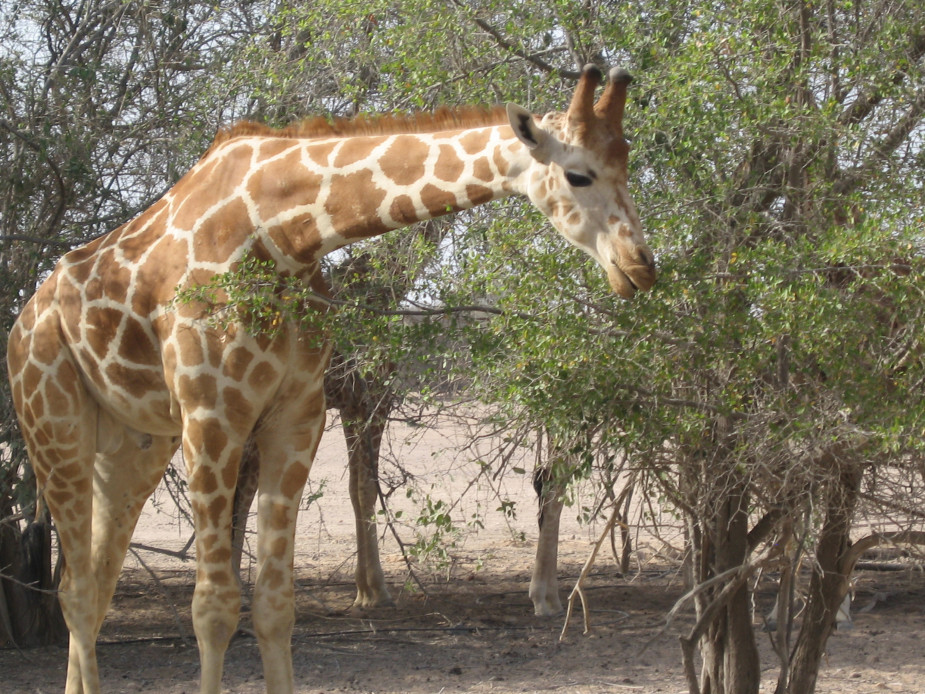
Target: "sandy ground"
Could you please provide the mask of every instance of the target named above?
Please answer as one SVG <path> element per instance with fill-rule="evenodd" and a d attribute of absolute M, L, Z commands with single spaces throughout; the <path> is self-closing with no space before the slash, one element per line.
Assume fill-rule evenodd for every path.
<path fill-rule="evenodd" d="M 397 606 L 358 614 L 349 610 L 353 597 L 354 527 L 347 489 L 343 441 L 338 429 L 327 432 L 306 494 L 322 493 L 301 515 L 297 556 L 297 622 L 292 644 L 297 692 L 494 692 L 573 692 L 577 694 L 612 692 L 686 692 L 677 639 L 693 622 L 686 613 L 665 630 L 664 616 L 683 592 L 669 546 L 681 542 L 669 528 L 659 541 L 645 533 L 636 538 L 638 550 L 632 573 L 621 578 L 608 549 L 600 554 L 586 588 L 591 631 L 582 635 L 581 613 L 574 616 L 562 640 L 563 618 L 536 618 L 527 595 L 535 538 L 535 501 L 528 474 L 511 473 L 496 481 L 487 476 L 471 485 L 479 466 L 472 459 L 487 459 L 495 442 L 487 439 L 474 448 L 460 427 L 394 428 L 390 454 L 415 474 L 413 499 L 396 490 L 389 505 L 404 514 L 395 528 L 404 542 L 413 544 L 416 512 L 425 496 L 448 505 L 457 532 L 443 538 L 449 554 L 416 567 L 416 585 L 390 532 L 384 533 L 383 561 Z M 194 562 L 138 549 L 127 558 L 119 589 L 101 634 L 98 655 L 104 692 L 198 692 L 198 658 L 189 615 Z M 854 627 L 833 635 L 816 691 L 824 693 L 925 692 L 925 577 L 912 569 L 898 572 L 859 572 L 856 590 Z M 65 647 L 24 651 L 0 650 L 0 694 L 63 692 L 67 655 Z M 135 536 L 136 543 L 173 551 L 181 550 L 192 534 L 189 525 L 179 518 L 163 488 L 149 503 Z M 589 495 L 564 511 L 559 579 L 565 600 L 602 525 L 578 523 L 581 506 L 593 503 Z M 260 660 L 245 604 L 240 631 L 229 648 L 224 681 L 227 692 L 263 692 Z M 777 663 L 767 638 L 761 638 L 764 692 L 774 692 Z M 770 585 L 758 592 L 759 612 L 769 609 L 774 594 Z M 515 518 L 497 512 L 502 500 L 514 502 Z M 511 464 L 531 469 L 530 459 Z"/>

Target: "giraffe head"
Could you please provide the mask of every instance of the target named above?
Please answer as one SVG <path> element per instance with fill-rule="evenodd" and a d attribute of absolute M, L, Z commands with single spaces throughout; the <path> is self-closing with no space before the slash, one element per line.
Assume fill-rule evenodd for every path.
<path fill-rule="evenodd" d="M 595 88 L 602 82 L 602 72 L 594 65 L 585 66 L 567 113 L 551 113 L 538 120 L 526 109 L 513 104 L 507 106 L 508 117 L 517 137 L 527 148 L 533 160 L 527 176 L 527 195 L 567 240 L 587 253 L 604 268 L 613 291 L 624 298 L 631 298 L 637 290 L 648 290 L 656 279 L 653 254 L 645 242 L 640 221 L 627 187 L 627 165 L 629 146 L 624 137 L 622 123 L 627 87 L 633 78 L 624 69 L 611 69 L 608 83 L 600 99 L 594 103 Z"/>

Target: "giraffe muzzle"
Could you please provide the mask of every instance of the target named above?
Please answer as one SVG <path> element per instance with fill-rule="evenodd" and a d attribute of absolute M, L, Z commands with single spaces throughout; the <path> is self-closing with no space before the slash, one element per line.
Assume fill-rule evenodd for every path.
<path fill-rule="evenodd" d="M 638 247 L 634 258 L 627 258 L 628 254 L 618 255 L 606 269 L 610 286 L 615 293 L 626 299 L 631 299 L 637 291 L 648 291 L 654 284 L 657 277 L 654 260 L 651 253 L 647 248 Z"/>

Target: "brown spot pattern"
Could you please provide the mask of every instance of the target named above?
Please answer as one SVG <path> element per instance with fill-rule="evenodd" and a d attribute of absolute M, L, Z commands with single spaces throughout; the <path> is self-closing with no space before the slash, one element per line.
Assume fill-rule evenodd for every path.
<path fill-rule="evenodd" d="M 160 391 L 163 387 L 163 377 L 160 369 L 152 368 L 135 368 L 121 364 L 117 362 L 113 362 L 106 367 L 105 374 L 107 380 L 121 388 L 132 398 L 140 399 L 152 392 Z"/>
<path fill-rule="evenodd" d="M 209 374 L 203 374 L 193 377 L 186 375 L 181 375 L 178 381 L 178 394 L 181 401 L 191 404 L 201 404 L 207 406 L 215 404 L 217 396 L 217 385 L 216 378 Z"/>
<path fill-rule="evenodd" d="M 105 297 L 114 303 L 125 304 L 127 300 L 132 280 L 132 274 L 130 269 L 121 265 L 113 265 L 108 270 L 104 285 Z"/>
<path fill-rule="evenodd" d="M 294 217 L 284 224 L 271 227 L 268 232 L 272 240 L 282 252 L 304 263 L 309 263 L 315 260 L 321 245 L 321 235 L 318 229 L 315 217 L 308 212 Z"/>
<path fill-rule="evenodd" d="M 258 214 L 262 220 L 270 220 L 291 209 L 296 205 L 310 205 L 316 200 L 319 188 L 323 179 L 321 175 L 310 171 L 301 164 L 301 150 L 295 149 L 285 156 L 267 163 L 260 168 L 248 179 L 247 190 L 252 199 L 257 202 Z"/>
<path fill-rule="evenodd" d="M 480 205 L 492 199 L 494 195 L 493 190 L 485 186 L 473 185 L 466 185 L 466 193 L 469 200 L 473 205 Z"/>
<path fill-rule="evenodd" d="M 201 339 L 198 333 L 191 331 L 184 331 L 178 335 L 177 341 L 180 351 L 180 362 L 186 366 L 195 366 L 203 363 L 204 356 Z"/>
<path fill-rule="evenodd" d="M 162 233 L 162 229 L 160 225 L 150 223 L 150 218 L 157 215 L 166 203 L 160 203 L 120 229 L 123 238 L 118 245 L 122 256 L 128 262 L 133 264 L 138 262 L 142 255 L 155 243 Z M 109 267 L 110 263 L 101 260 L 101 267 Z"/>
<path fill-rule="evenodd" d="M 479 157 L 473 164 L 473 175 L 480 180 L 487 182 L 493 180 L 494 174 L 491 165 L 491 163 L 487 157 Z"/>
<path fill-rule="evenodd" d="M 189 487 L 192 492 L 199 494 L 209 495 L 215 492 L 218 488 L 217 478 L 210 468 L 201 465 L 197 467 L 190 480 Z"/>
<path fill-rule="evenodd" d="M 279 531 L 287 529 L 290 521 L 288 512 L 285 506 L 278 504 L 273 504 L 269 517 L 269 526 L 273 529 Z"/>
<path fill-rule="evenodd" d="M 395 223 L 402 224 L 411 223 L 417 220 L 417 213 L 412 198 L 407 195 L 398 195 L 393 200 L 390 207 L 390 216 Z"/>
<path fill-rule="evenodd" d="M 366 160 L 377 146 L 382 142 L 382 138 L 364 138 L 360 137 L 344 141 L 338 150 L 335 156 L 333 164 L 335 168 L 342 168 Z"/>
<path fill-rule="evenodd" d="M 228 261 L 234 253 L 242 247 L 246 238 L 253 228 L 247 207 L 241 198 L 235 198 L 213 213 L 202 222 L 193 242 L 194 256 L 197 261 L 209 263 L 223 263 Z"/>
<path fill-rule="evenodd" d="M 103 308 L 90 306 L 85 313 L 86 341 L 92 351 L 101 360 L 107 355 L 110 345 L 114 339 L 119 325 L 123 318 L 123 312 L 114 308 L 105 307 Z"/>
<path fill-rule="evenodd" d="M 218 496 L 210 502 L 208 508 L 208 512 L 211 519 L 216 520 L 220 518 L 222 514 L 228 506 L 228 499 L 223 496 Z M 220 550 L 216 550 L 216 554 L 220 554 L 221 558 L 216 561 L 227 561 L 230 557 L 230 553 L 224 548 Z"/>
<path fill-rule="evenodd" d="M 442 180 L 450 182 L 457 181 L 464 171 L 465 165 L 463 161 L 457 155 L 453 147 L 446 145 L 439 146 L 439 155 L 435 166 L 434 173 L 436 178 Z"/>
<path fill-rule="evenodd" d="M 258 147 L 258 152 L 257 156 L 259 161 L 261 161 L 276 157 L 291 147 L 292 147 L 295 141 L 283 138 L 268 138 L 261 142 Z"/>
<path fill-rule="evenodd" d="M 308 469 L 303 463 L 296 462 L 289 465 L 286 469 L 281 480 L 281 492 L 289 498 L 293 498 L 300 494 L 307 479 Z"/>
<path fill-rule="evenodd" d="M 459 209 L 455 194 L 446 191 L 433 185 L 428 183 L 421 189 L 422 201 L 429 211 L 434 216 L 440 216 Z"/>
<path fill-rule="evenodd" d="M 158 351 L 142 324 L 131 316 L 125 318 L 125 321 L 118 353 L 120 357 L 136 364 L 151 366 L 159 366 Z"/>
<path fill-rule="evenodd" d="M 189 262 L 186 242 L 173 237 L 165 236 L 159 240 L 148 261 L 139 267 L 136 273 L 132 297 L 132 309 L 137 315 L 146 317 L 173 297 L 175 289 L 187 272 Z"/>
<path fill-rule="evenodd" d="M 307 147 L 307 152 L 311 160 L 315 163 L 323 167 L 328 167 L 330 164 L 330 156 L 337 144 L 336 139 L 319 143 L 313 143 Z"/>
<path fill-rule="evenodd" d="M 387 193 L 373 185 L 371 171 L 361 171 L 353 174 L 335 176 L 331 179 L 329 194 L 325 207 L 335 231 L 346 237 L 367 235 L 371 227 L 376 228 L 376 222 L 380 222 L 381 230 L 386 230 L 379 217 L 378 210 Z M 362 232 L 351 231 L 362 228 Z"/>
<path fill-rule="evenodd" d="M 265 388 L 269 385 L 275 383 L 278 376 L 276 369 L 268 362 L 263 361 L 255 365 L 255 366 L 248 380 L 249 385 L 254 389 Z"/>
<path fill-rule="evenodd" d="M 477 154 L 485 150 L 491 135 L 490 130 L 477 130 L 459 137 L 459 142 L 466 154 L 473 155 Z"/>
<path fill-rule="evenodd" d="M 253 408 L 246 396 L 238 387 L 230 386 L 226 386 L 221 393 L 225 404 L 224 417 L 234 429 L 240 431 L 245 430 L 253 424 Z"/>
<path fill-rule="evenodd" d="M 398 136 L 383 156 L 379 159 L 378 164 L 383 174 L 399 186 L 408 186 L 421 180 L 425 173 L 425 164 L 430 151 L 429 146 L 418 138 L 410 136 Z"/>
<path fill-rule="evenodd" d="M 222 157 L 214 157 L 189 173 L 171 191 L 174 195 L 175 207 L 171 222 L 175 227 L 185 230 L 192 230 L 197 222 L 201 221 L 206 212 L 228 197 L 231 191 L 241 183 L 249 170 L 252 152 L 251 146 L 241 143 L 222 151 Z"/>
<path fill-rule="evenodd" d="M 99 248 L 105 241 L 106 237 L 100 237 L 80 248 L 71 251 L 64 256 L 60 262 L 61 266 L 68 266 L 68 272 L 75 283 L 82 284 L 86 282 L 93 272 L 99 259 L 97 253 Z"/>
<path fill-rule="evenodd" d="M 223 362 L 222 375 L 234 381 L 239 382 L 244 376 L 248 367 L 254 359 L 254 354 L 249 349 L 240 346 L 235 348 L 225 355 Z"/>

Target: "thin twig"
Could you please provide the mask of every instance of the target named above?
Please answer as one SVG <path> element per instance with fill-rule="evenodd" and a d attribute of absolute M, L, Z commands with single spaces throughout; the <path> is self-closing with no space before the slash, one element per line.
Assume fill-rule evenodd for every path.
<path fill-rule="evenodd" d="M 582 585 L 594 564 L 597 555 L 601 547 L 610 535 L 619 514 L 619 506 L 614 504 L 611 514 L 602 532 L 592 548 L 591 553 L 583 566 L 575 585 L 569 596 L 566 617 L 558 640 L 563 641 L 567 630 L 574 605 L 576 594 L 581 600 L 584 613 L 584 634 L 588 634 L 590 630 L 590 615 L 582 589 Z"/>
<path fill-rule="evenodd" d="M 189 561 L 191 558 L 188 552 L 190 548 L 195 540 L 195 533 L 193 533 L 188 540 L 182 549 L 178 550 L 169 550 L 135 542 L 130 543 L 130 549 L 135 550 L 142 550 L 161 554 L 176 558 L 182 561 Z"/>
<path fill-rule="evenodd" d="M 135 558 L 147 572 L 154 581 L 168 605 L 180 638 L 187 644 L 191 644 L 190 638 L 185 634 L 179 614 L 165 587 L 157 575 L 140 556 L 133 543 L 129 548 Z"/>

